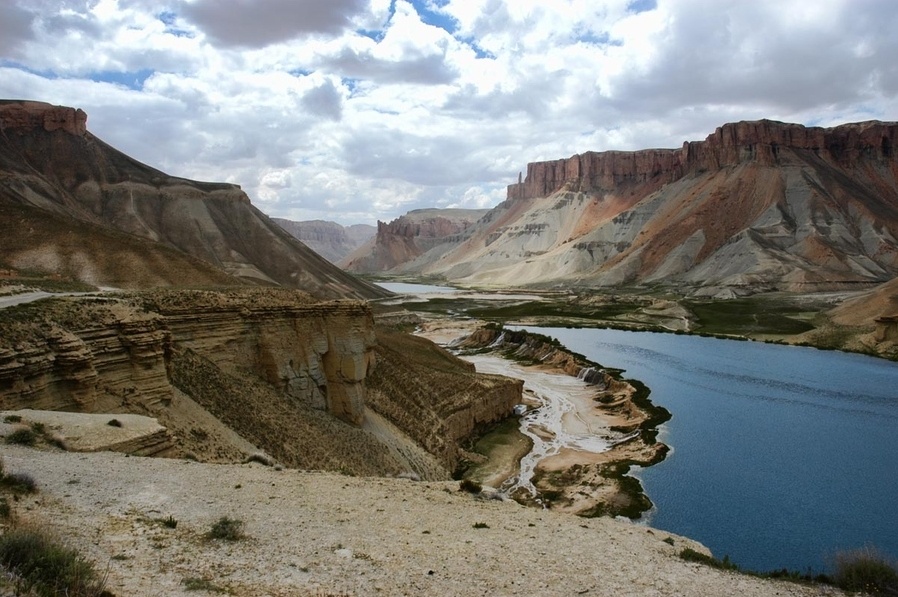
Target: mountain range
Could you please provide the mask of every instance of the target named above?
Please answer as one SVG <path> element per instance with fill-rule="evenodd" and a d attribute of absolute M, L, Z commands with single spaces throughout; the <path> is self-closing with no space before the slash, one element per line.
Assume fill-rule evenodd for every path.
<path fill-rule="evenodd" d="M 298 241 L 251 204 L 238 185 L 194 181 L 171 176 L 136 160 L 111 147 L 87 131 L 87 115 L 81 110 L 38 102 L 7 100 L 0 102 L 0 219 L 7 224 L 0 238 L 0 267 L 37 271 L 94 285 L 124 288 L 183 286 L 271 285 L 302 289 L 322 298 L 375 298 L 389 293 L 340 270 Z"/>
<path fill-rule="evenodd" d="M 703 141 L 685 142 L 681 148 L 634 151 L 588 152 L 565 159 L 527 164 L 527 175 L 508 187 L 506 200 L 463 229 L 450 229 L 437 239 L 429 228 L 406 225 L 410 215 L 379 226 L 373 256 L 388 255 L 395 260 L 357 258 L 343 263 L 350 271 L 424 275 L 458 283 L 483 286 L 514 286 L 525 285 L 599 287 L 638 285 L 661 285 L 689 291 L 704 287 L 738 289 L 750 292 L 769 290 L 806 291 L 871 287 L 898 275 L 898 123 L 871 121 L 824 128 L 763 120 L 722 125 Z M 408 246 L 422 247 L 418 252 L 395 249 Z"/>

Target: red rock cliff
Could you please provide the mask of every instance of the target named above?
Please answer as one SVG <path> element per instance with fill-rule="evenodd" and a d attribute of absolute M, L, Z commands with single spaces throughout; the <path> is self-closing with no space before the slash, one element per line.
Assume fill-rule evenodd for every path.
<path fill-rule="evenodd" d="M 766 165 L 776 164 L 783 149 L 810 151 L 822 159 L 835 163 L 852 164 L 862 159 L 896 161 L 895 147 L 898 143 L 898 123 L 873 121 L 848 124 L 832 128 L 810 127 L 767 120 L 725 124 L 703 141 L 685 142 L 681 149 L 654 149 L 631 152 L 618 151 L 588 152 L 565 159 L 528 164 L 525 181 L 508 186 L 508 200 L 544 197 L 562 189 L 584 192 L 607 191 L 628 184 L 665 184 L 678 179 L 690 172 L 715 169 L 735 165 L 744 161 L 756 161 Z"/>
<path fill-rule="evenodd" d="M 63 130 L 73 135 L 82 136 L 86 133 L 87 114 L 80 109 L 53 105 L 41 102 L 27 101 L 10 101 L 8 102 L 0 102 L 0 130 L 25 130 L 42 129 L 48 132 Z"/>

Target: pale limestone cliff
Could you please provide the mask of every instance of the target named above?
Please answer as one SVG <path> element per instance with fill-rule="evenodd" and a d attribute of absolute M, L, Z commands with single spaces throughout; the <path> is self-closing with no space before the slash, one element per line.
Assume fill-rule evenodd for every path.
<path fill-rule="evenodd" d="M 150 415 L 174 430 L 180 454 L 192 453 L 198 459 L 222 462 L 240 460 L 257 447 L 289 467 L 338 470 L 365 475 L 388 475 L 412 472 L 424 478 L 443 479 L 456 465 L 465 443 L 492 424 L 509 416 L 522 395 L 519 381 L 481 375 L 431 343 L 386 330 L 376 334 L 369 305 L 356 301 L 318 301 L 298 291 L 259 288 L 223 291 L 156 291 L 130 294 L 59 298 L 0 310 L 0 409 L 61 410 L 84 413 L 133 413 Z"/>

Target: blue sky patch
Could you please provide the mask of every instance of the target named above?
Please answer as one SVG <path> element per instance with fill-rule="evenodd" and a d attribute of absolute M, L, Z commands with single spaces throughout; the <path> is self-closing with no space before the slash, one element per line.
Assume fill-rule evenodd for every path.
<path fill-rule="evenodd" d="M 97 82 L 106 82 L 124 86 L 134 90 L 141 90 L 145 82 L 155 71 L 151 69 L 142 69 L 137 71 L 124 72 L 114 71 L 101 71 L 90 73 L 86 76 L 91 80 Z"/>
<path fill-rule="evenodd" d="M 627 11 L 634 13 L 639 13 L 657 9 L 657 0 L 633 0 L 627 4 Z"/>
<path fill-rule="evenodd" d="M 423 0 L 412 0 L 412 4 L 423 22 L 427 24 L 441 28 L 453 35 L 457 30 L 457 24 L 454 19 L 442 13 L 435 11 L 430 7 L 437 8 L 446 5 L 445 1 L 441 2 L 438 0 L 429 1 Z"/>

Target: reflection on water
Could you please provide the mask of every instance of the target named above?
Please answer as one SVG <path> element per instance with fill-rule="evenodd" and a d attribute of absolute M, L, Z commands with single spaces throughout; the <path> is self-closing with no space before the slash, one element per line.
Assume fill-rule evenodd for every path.
<path fill-rule="evenodd" d="M 718 556 L 728 555 L 743 567 L 759 570 L 782 568 L 822 571 L 836 551 L 872 545 L 898 559 L 898 518 L 893 510 L 898 488 L 898 364 L 863 356 L 801 348 L 644 332 L 528 327 L 532 331 L 556 337 L 571 350 L 609 367 L 626 369 L 626 376 L 644 381 L 652 391 L 651 400 L 671 411 L 674 418 L 663 427 L 662 439 L 674 449 L 663 463 L 638 472 L 648 494 L 656 505 L 651 525 L 700 540 Z"/>

